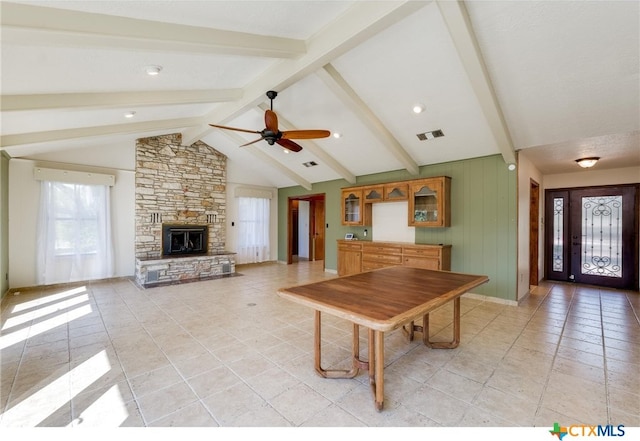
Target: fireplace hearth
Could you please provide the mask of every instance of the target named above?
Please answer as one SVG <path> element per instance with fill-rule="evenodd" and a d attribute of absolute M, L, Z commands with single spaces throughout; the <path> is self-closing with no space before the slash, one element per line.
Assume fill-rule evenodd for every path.
<path fill-rule="evenodd" d="M 208 250 L 208 225 L 187 225 L 163 224 L 162 229 L 162 242 L 163 256 L 189 255 L 198 254 L 206 254 Z"/>

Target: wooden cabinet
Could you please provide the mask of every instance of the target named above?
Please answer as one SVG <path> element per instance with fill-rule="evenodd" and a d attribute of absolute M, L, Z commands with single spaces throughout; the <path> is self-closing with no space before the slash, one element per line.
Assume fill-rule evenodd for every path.
<path fill-rule="evenodd" d="M 437 177 L 435 178 L 427 178 L 413 181 L 409 184 L 408 215 L 409 221 L 407 225 L 421 227 L 446 227 L 450 226 L 450 177 Z"/>
<path fill-rule="evenodd" d="M 405 245 L 402 247 L 403 265 L 413 267 L 437 270 L 443 270 L 450 271 L 451 257 L 451 245 Z"/>
<path fill-rule="evenodd" d="M 381 185 L 377 185 L 375 186 L 368 186 L 363 188 L 364 204 L 368 203 L 381 202 L 384 200 L 384 187 Z"/>
<path fill-rule="evenodd" d="M 338 275 L 342 276 L 398 265 L 428 269 L 449 271 L 451 267 L 451 245 L 411 244 L 391 242 L 359 241 L 338 240 Z"/>
<path fill-rule="evenodd" d="M 352 225 L 363 226 L 372 225 L 372 207 L 374 203 L 381 203 L 393 201 L 408 201 L 408 225 L 420 227 L 450 227 L 450 177 L 437 177 L 345 188 L 341 189 L 342 209 L 342 225 Z"/>
<path fill-rule="evenodd" d="M 387 243 L 371 242 L 362 242 L 362 271 L 367 271 L 380 268 L 402 264 L 402 246 Z"/>
<path fill-rule="evenodd" d="M 360 187 L 360 189 L 343 189 L 341 193 L 342 195 L 341 199 L 342 203 L 342 225 L 363 225 L 364 214 L 363 191 Z"/>
<path fill-rule="evenodd" d="M 362 243 L 357 241 L 338 240 L 338 275 L 342 276 L 345 275 L 356 274 L 362 272 Z"/>
<path fill-rule="evenodd" d="M 407 182 L 400 182 L 396 183 L 385 184 L 383 189 L 384 199 L 386 201 L 400 201 L 408 199 L 408 188 L 409 186 Z"/>

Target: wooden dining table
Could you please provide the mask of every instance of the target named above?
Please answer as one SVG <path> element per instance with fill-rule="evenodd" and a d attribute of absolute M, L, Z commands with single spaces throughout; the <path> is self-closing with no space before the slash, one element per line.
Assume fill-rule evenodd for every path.
<path fill-rule="evenodd" d="M 432 348 L 456 348 L 460 341 L 460 297 L 472 289 L 489 281 L 488 276 L 431 270 L 401 266 L 395 266 L 317 282 L 279 289 L 278 293 L 281 297 L 314 309 L 314 345 L 315 371 L 325 378 L 354 378 L 361 370 L 367 370 L 377 410 L 382 411 L 384 404 L 384 333 L 401 328 L 409 340 L 413 340 L 415 332 L 421 332 L 423 343 Z M 352 364 L 350 369 L 326 369 L 322 368 L 321 343 L 321 312 L 348 320 L 353 326 L 352 353 Z M 453 337 L 449 342 L 432 342 L 429 335 L 429 314 L 451 301 L 453 302 Z M 361 359 L 359 344 L 360 325 L 368 329 L 368 360 Z M 421 320 L 423 325 L 415 324 Z"/>

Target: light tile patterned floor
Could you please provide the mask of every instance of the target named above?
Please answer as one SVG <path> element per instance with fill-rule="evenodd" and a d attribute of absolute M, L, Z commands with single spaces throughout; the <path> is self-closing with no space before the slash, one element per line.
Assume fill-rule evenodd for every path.
<path fill-rule="evenodd" d="M 552 427 L 553 423 L 640 426 L 640 294 L 573 285 L 544 283 L 518 307 L 470 298 L 462 298 L 462 344 L 455 350 L 432 350 L 417 342 L 407 343 L 399 330 L 386 335 L 385 411 L 376 413 L 366 372 L 351 380 L 322 379 L 313 370 L 313 311 L 277 297 L 275 289 L 336 276 L 322 271 L 322 262 L 302 262 L 293 265 L 265 264 L 238 267 L 239 277 L 142 290 L 126 279 L 53 289 L 31 290 L 6 297 L 2 305 L 0 427 L 75 426 L 178 426 L 183 427 L 308 426 L 537 426 Z M 347 366 L 350 352 L 350 324 L 324 315 L 324 361 L 335 366 Z M 445 309 L 432 315 L 432 333 L 450 337 L 450 311 Z"/>

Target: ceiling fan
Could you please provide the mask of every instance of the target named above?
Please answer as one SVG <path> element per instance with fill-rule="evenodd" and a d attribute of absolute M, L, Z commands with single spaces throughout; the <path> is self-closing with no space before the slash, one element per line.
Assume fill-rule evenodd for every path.
<path fill-rule="evenodd" d="M 284 148 L 294 152 L 298 152 L 302 150 L 301 146 L 291 139 L 311 139 L 324 138 L 330 136 L 330 131 L 326 130 L 298 130 L 280 131 L 278 128 L 278 119 L 276 114 L 273 110 L 273 100 L 277 97 L 277 92 L 273 91 L 268 91 L 266 95 L 270 100 L 272 108 L 265 111 L 265 124 L 266 128 L 260 131 L 250 130 L 212 124 L 210 126 L 224 129 L 250 133 L 256 133 L 262 137 L 248 143 L 241 145 L 241 147 L 249 145 L 262 140 L 268 141 L 269 145 L 278 144 Z"/>

